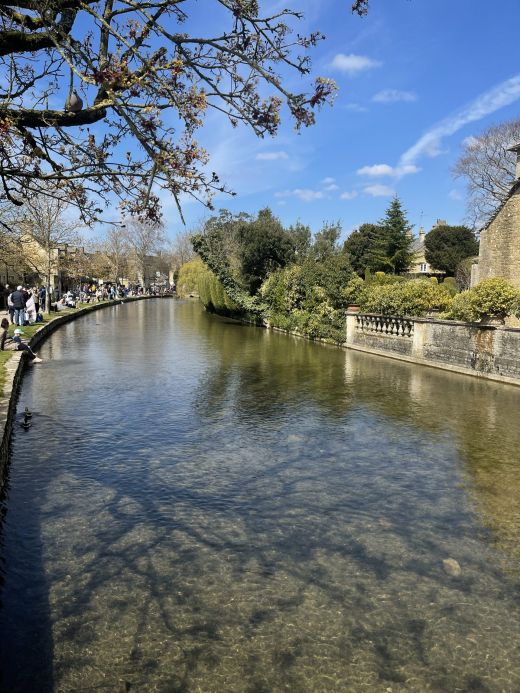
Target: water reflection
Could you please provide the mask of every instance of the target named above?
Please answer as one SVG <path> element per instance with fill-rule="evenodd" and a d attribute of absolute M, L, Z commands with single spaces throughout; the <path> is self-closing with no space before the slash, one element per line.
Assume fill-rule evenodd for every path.
<path fill-rule="evenodd" d="M 28 683 L 43 675 L 48 690 L 239 691 L 517 690 L 520 686 L 518 548 L 519 433 L 515 425 L 519 390 L 323 346 L 215 319 L 192 304 L 159 301 L 110 309 L 68 326 L 47 341 L 44 368 L 30 372 L 19 400 L 39 413 L 31 430 L 15 436 L 1 552 L 5 581 L 0 619 L 4 679 L 9 691 L 34 690 Z M 464 571 L 457 580 L 442 571 L 442 558 L 456 557 Z M 37 621 L 39 641 L 26 640 Z M 43 637 L 45 657 L 33 657 Z M 25 643 L 16 642 L 15 633 L 25 634 Z"/>

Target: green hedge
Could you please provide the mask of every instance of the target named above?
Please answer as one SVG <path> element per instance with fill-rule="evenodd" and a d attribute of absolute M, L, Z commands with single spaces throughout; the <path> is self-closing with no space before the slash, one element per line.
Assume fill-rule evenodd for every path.
<path fill-rule="evenodd" d="M 366 312 L 397 316 L 424 316 L 433 309 L 446 311 L 450 307 L 452 299 L 449 290 L 441 284 L 435 284 L 426 279 L 419 279 L 389 284 L 372 283 L 358 290 L 359 303 L 362 310 Z"/>
<path fill-rule="evenodd" d="M 509 315 L 520 315 L 520 292 L 505 280 L 501 278 L 491 278 L 481 282 L 474 287 L 458 294 L 454 298 L 445 317 L 464 321 L 475 322 L 493 318 L 505 319 Z"/>

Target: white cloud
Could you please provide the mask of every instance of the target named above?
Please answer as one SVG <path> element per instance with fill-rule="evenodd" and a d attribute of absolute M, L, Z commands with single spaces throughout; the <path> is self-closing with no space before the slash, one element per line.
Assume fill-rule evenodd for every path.
<path fill-rule="evenodd" d="M 480 95 L 473 101 L 435 125 L 429 130 L 411 147 L 402 155 L 400 161 L 402 165 L 412 164 L 422 156 L 436 157 L 442 152 L 442 138 L 452 135 L 469 123 L 475 122 L 520 99 L 520 73 L 487 91 Z"/>
<path fill-rule="evenodd" d="M 390 165 L 384 164 L 377 164 L 379 165 L 365 166 L 357 170 L 357 175 L 375 177 L 381 176 L 392 175 L 394 169 Z"/>
<path fill-rule="evenodd" d="M 355 191 L 345 191 L 347 192 L 343 192 L 340 196 L 340 199 L 345 200 L 351 200 L 357 197 L 359 192 Z"/>
<path fill-rule="evenodd" d="M 395 193 L 394 189 L 388 186 L 380 184 L 375 184 L 370 186 L 367 186 L 363 189 L 365 193 L 374 197 L 382 197 L 393 196 Z"/>
<path fill-rule="evenodd" d="M 303 189 L 297 188 L 298 189 L 284 191 L 275 193 L 275 197 L 280 198 L 294 197 L 304 202 L 311 202 L 320 199 L 324 199 L 324 194 L 322 190 Z"/>
<path fill-rule="evenodd" d="M 458 190 L 454 189 L 448 193 L 448 197 L 453 200 L 455 201 L 459 201 L 463 199 L 462 195 Z"/>
<path fill-rule="evenodd" d="M 381 62 L 365 56 L 353 54 L 346 55 L 341 53 L 335 56 L 331 63 L 331 67 L 336 69 L 349 75 L 354 76 L 362 72 L 381 66 Z"/>
<path fill-rule="evenodd" d="M 378 92 L 372 97 L 372 101 L 380 103 L 412 102 L 417 101 L 417 96 L 414 92 L 395 90 L 397 89 L 385 89 Z"/>
<path fill-rule="evenodd" d="M 360 113 L 364 113 L 368 111 L 366 107 L 354 102 L 353 103 L 349 103 L 342 106 L 343 109 L 353 112 Z"/>
<path fill-rule="evenodd" d="M 324 185 L 327 186 L 335 183 L 335 178 L 331 177 L 326 177 L 321 181 L 323 186 Z"/>
<path fill-rule="evenodd" d="M 412 164 L 409 164 L 393 167 L 387 164 L 376 164 L 378 165 L 365 166 L 357 170 L 357 174 L 361 176 L 376 177 L 382 177 L 387 176 L 396 178 L 400 178 L 406 175 L 414 174 L 420 171 L 418 167 Z"/>
<path fill-rule="evenodd" d="M 261 152 L 256 155 L 256 159 L 262 161 L 267 161 L 286 160 L 290 157 L 285 151 L 275 151 L 273 152 Z"/>

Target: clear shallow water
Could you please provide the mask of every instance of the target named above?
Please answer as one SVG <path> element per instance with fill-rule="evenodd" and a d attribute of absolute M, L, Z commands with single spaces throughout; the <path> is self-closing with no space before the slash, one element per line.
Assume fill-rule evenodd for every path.
<path fill-rule="evenodd" d="M 233 691 L 519 691 L 520 682 L 520 390 L 319 345 L 206 316 L 196 304 L 160 299 L 107 309 L 61 328 L 40 349 L 45 363 L 26 373 L 18 408 L 34 410 L 34 424 L 28 432 L 16 427 L 7 490 L 0 505 L 0 690 L 10 691 Z M 463 574 L 455 579 L 443 573 L 442 559 L 457 558 Z"/>

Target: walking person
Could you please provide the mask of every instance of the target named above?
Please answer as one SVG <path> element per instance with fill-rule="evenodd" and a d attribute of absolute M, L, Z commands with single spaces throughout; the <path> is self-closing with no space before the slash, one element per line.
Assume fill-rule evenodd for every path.
<path fill-rule="evenodd" d="M 39 302 L 41 309 L 42 312 L 44 312 L 46 308 L 46 289 L 43 285 L 39 290 L 38 295 L 39 293 Z"/>
<path fill-rule="evenodd" d="M 36 320 L 37 311 L 35 303 L 35 299 L 33 293 L 29 291 L 29 297 L 27 298 L 25 308 L 27 320 L 29 324 L 33 324 Z"/>
<path fill-rule="evenodd" d="M 12 301 L 11 296 L 13 292 L 10 288 L 7 297 L 7 307 L 10 318 L 10 320 L 11 324 L 14 324 L 14 307 Z"/>
<path fill-rule="evenodd" d="M 19 285 L 16 290 L 12 292 L 11 297 L 10 296 L 14 310 L 14 324 L 19 326 L 23 326 L 24 322 L 25 314 L 25 307 L 26 303 L 24 295 L 22 291 L 22 287 L 23 286 Z"/>

